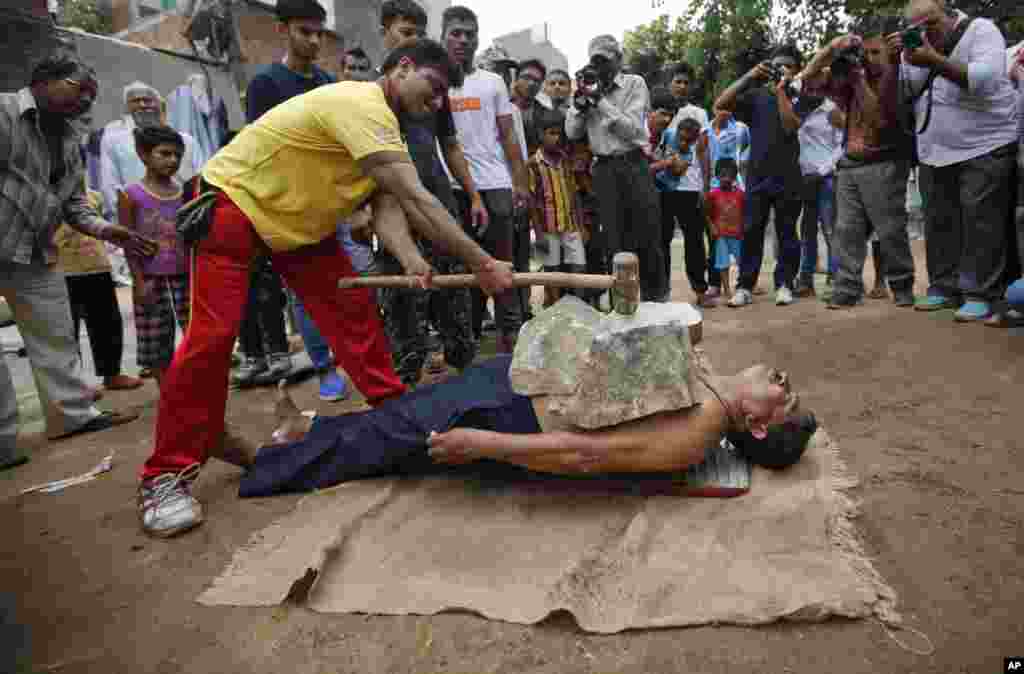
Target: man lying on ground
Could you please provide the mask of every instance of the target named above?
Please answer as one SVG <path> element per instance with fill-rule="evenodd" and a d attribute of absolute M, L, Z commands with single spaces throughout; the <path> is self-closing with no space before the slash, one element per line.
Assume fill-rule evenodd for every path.
<path fill-rule="evenodd" d="M 527 397 L 513 392 L 509 376 L 511 355 L 502 355 L 467 369 L 462 375 L 431 386 L 426 386 L 367 411 L 338 416 L 303 417 L 282 387 L 277 408 L 279 423 L 272 444 L 259 448 L 229 430 L 221 447 L 210 454 L 246 469 L 239 492 L 242 497 L 306 491 L 329 487 L 346 481 L 392 474 L 417 474 L 437 469 L 438 464 L 459 464 L 484 459 L 509 463 L 542 473 L 571 474 L 676 472 L 703 461 L 706 451 L 725 435 L 753 462 L 780 469 L 798 461 L 816 426 L 812 415 L 797 415 L 798 397 L 791 392 L 787 374 L 760 364 L 729 377 L 700 376 L 703 403 L 687 409 L 658 414 L 595 431 L 551 430 L 546 396 Z"/>

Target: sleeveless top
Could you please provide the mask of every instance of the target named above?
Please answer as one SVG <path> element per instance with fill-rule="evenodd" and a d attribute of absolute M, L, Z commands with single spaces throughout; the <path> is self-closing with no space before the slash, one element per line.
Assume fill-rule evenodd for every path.
<path fill-rule="evenodd" d="M 148 276 L 171 276 L 187 274 L 187 259 L 184 244 L 178 235 L 176 227 L 176 213 L 184 203 L 181 191 L 171 197 L 161 197 L 150 192 L 140 183 L 134 183 L 124 188 L 134 205 L 135 218 L 134 229 L 141 235 L 157 242 L 158 250 L 154 256 L 140 260 L 143 273 Z"/>

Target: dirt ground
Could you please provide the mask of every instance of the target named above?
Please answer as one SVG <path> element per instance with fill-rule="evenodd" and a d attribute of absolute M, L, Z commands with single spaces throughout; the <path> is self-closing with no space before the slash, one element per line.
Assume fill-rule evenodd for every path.
<path fill-rule="evenodd" d="M 516 673 L 735 672 L 1002 672 L 1002 657 L 1024 655 L 1023 462 L 1012 409 L 1022 395 L 1024 338 L 981 326 L 954 324 L 951 313 L 921 314 L 874 300 L 848 312 L 828 312 L 820 301 L 807 300 L 779 309 L 763 294 L 755 306 L 740 310 L 718 308 L 706 313 L 705 345 L 720 372 L 761 360 L 788 369 L 805 402 L 840 444 L 851 471 L 862 479 L 863 513 L 858 523 L 881 574 L 896 589 L 905 622 L 931 637 L 935 653 L 922 657 L 899 648 L 876 622 L 832 620 L 821 624 L 778 624 L 759 628 L 711 627 L 628 632 L 610 636 L 586 635 L 564 614 L 534 626 L 507 625 L 460 612 L 431 617 L 321 615 L 296 606 L 273 609 L 205 608 L 193 601 L 222 570 L 236 548 L 295 504 L 295 497 L 242 501 L 237 498 L 238 471 L 211 461 L 197 488 L 209 518 L 200 529 L 173 541 L 150 540 L 138 531 L 134 499 L 137 469 L 148 453 L 155 411 L 152 384 L 141 392 L 108 394 L 107 405 L 142 407 L 141 421 L 102 433 L 49 445 L 30 437 L 32 463 L 0 474 L 1 671 L 84 673 L 100 672 L 213 673 L 237 672 L 352 673 Z M 271 391 L 232 394 L 228 415 L 261 438 L 270 430 Z M 16 496 L 21 487 L 86 471 L 113 449 L 117 453 L 114 471 L 100 480 L 51 495 Z M 307 382 L 297 395 L 307 407 L 316 406 L 314 382 Z M 675 281 L 676 299 L 690 300 L 685 279 Z M 909 633 L 899 634 L 917 649 L 925 645 Z M 923 276 L 920 242 L 916 242 L 919 276 Z"/>

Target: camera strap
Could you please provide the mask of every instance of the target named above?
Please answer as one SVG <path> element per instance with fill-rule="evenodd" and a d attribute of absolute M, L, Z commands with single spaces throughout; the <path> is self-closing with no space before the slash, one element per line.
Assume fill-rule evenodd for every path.
<path fill-rule="evenodd" d="M 907 82 L 911 94 L 908 98 L 908 103 L 912 111 L 918 100 L 927 92 L 928 98 L 924 121 L 919 129 L 915 125 L 913 130 L 915 135 L 923 134 L 928 128 L 930 124 L 933 104 L 933 84 L 939 73 L 935 68 L 931 69 L 925 82 L 920 91 L 915 94 L 912 91 L 912 86 Z M 965 17 L 948 36 L 939 50 L 945 57 L 949 57 L 973 21 L 973 17 Z"/>

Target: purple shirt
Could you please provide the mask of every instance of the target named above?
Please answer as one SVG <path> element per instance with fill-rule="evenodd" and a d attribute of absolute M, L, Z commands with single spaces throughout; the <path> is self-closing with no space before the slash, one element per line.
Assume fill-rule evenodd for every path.
<path fill-rule="evenodd" d="M 140 183 L 134 183 L 124 188 L 134 206 L 134 229 L 141 235 L 157 242 L 158 250 L 154 256 L 140 260 L 142 273 L 147 276 L 173 276 L 187 274 L 186 253 L 183 241 L 177 234 L 176 223 L 176 215 L 183 202 L 181 191 L 170 197 L 161 197 L 150 192 Z"/>

